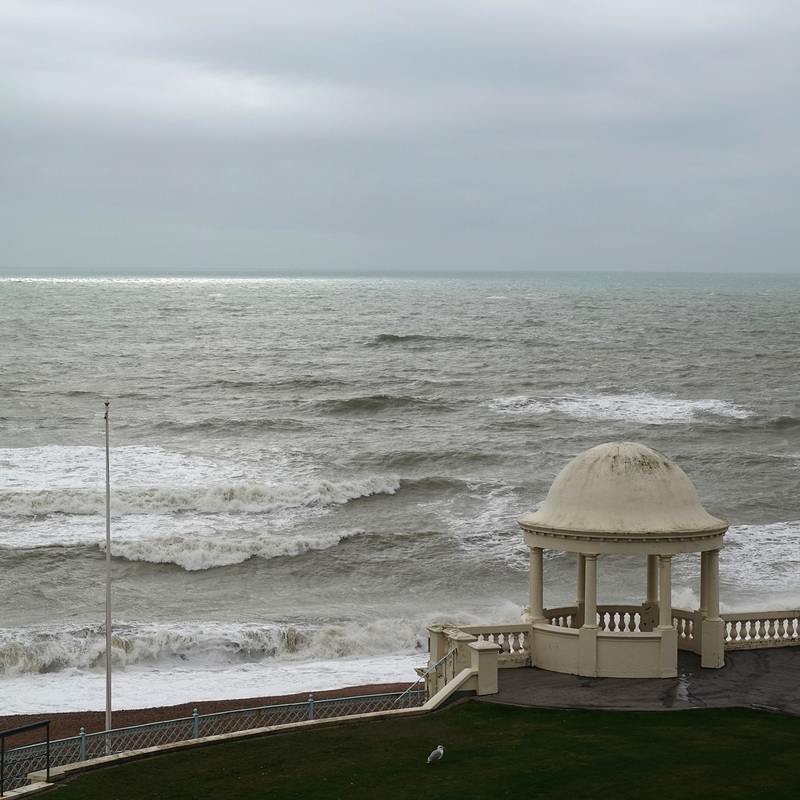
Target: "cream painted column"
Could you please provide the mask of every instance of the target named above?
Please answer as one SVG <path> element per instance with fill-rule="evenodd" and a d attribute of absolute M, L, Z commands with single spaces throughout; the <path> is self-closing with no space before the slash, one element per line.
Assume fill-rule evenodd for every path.
<path fill-rule="evenodd" d="M 577 553 L 577 572 L 576 579 L 577 593 L 574 605 L 576 606 L 577 618 L 574 624 L 575 627 L 580 627 L 584 624 L 585 618 L 585 556 L 581 553 Z"/>
<path fill-rule="evenodd" d="M 530 619 L 532 623 L 538 622 L 544 620 L 543 599 L 543 549 L 539 547 L 531 547 L 530 552 L 529 602 L 530 614 Z"/>
<path fill-rule="evenodd" d="M 720 618 L 719 611 L 719 550 L 712 550 L 707 553 L 707 590 L 708 606 L 707 615 L 702 624 L 701 661 L 701 666 L 705 668 L 721 668 L 724 664 L 725 622 Z"/>
<path fill-rule="evenodd" d="M 714 620 L 719 618 L 719 558 L 720 550 L 707 551 L 708 574 L 707 603 L 707 608 L 708 618 Z"/>
<path fill-rule="evenodd" d="M 671 583 L 671 555 L 659 555 L 659 623 L 658 627 L 661 629 L 672 628 Z"/>
<path fill-rule="evenodd" d="M 659 599 L 658 594 L 658 566 L 659 560 L 657 555 L 647 555 L 647 572 L 646 599 L 648 603 L 657 603 Z"/>
<path fill-rule="evenodd" d="M 597 628 L 597 554 L 582 554 L 584 558 L 585 586 L 584 590 L 585 612 L 585 619 L 582 627 L 593 628 Z"/>
<path fill-rule="evenodd" d="M 701 566 L 700 605 L 699 610 L 703 619 L 708 615 L 708 600 L 709 592 L 708 577 L 709 567 L 708 563 L 709 551 L 703 551 L 701 554 Z"/>
<path fill-rule="evenodd" d="M 583 553 L 585 574 L 584 589 L 585 607 L 584 621 L 579 631 L 578 674 L 582 676 L 597 676 L 597 637 L 599 629 L 597 623 L 597 554 Z"/>
<path fill-rule="evenodd" d="M 672 624 L 671 569 L 672 556 L 661 554 L 659 558 L 659 624 L 656 630 L 660 633 L 661 641 L 660 664 L 660 677 L 677 677 L 677 666 L 678 644 L 677 631 Z"/>
<path fill-rule="evenodd" d="M 659 603 L 659 564 L 658 555 L 648 554 L 646 558 L 646 598 L 642 606 L 641 631 L 651 631 L 655 629 L 659 621 L 658 615 Z"/>

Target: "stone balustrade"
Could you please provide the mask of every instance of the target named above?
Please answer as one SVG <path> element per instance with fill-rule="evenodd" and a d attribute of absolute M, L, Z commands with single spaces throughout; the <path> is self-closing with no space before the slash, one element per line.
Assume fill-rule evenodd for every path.
<path fill-rule="evenodd" d="M 530 665 L 530 625 L 522 623 L 499 625 L 466 626 L 459 628 L 463 632 L 475 636 L 478 641 L 486 641 L 496 643 L 500 648 L 498 661 L 500 669 Z"/>
<path fill-rule="evenodd" d="M 426 680 L 429 697 L 466 670 L 475 670 L 475 654 L 493 644 L 496 648 L 491 654 L 491 670 L 537 665 L 548 670 L 554 653 L 579 646 L 579 640 L 585 631 L 580 624 L 583 608 L 575 605 L 544 610 L 544 619 L 530 623 L 519 622 L 499 625 L 431 626 L 429 673 Z M 658 604 L 647 603 L 641 606 L 598 606 L 594 631 L 601 651 L 607 640 L 625 641 L 637 658 L 650 646 L 668 633 L 677 638 L 678 649 L 702 654 L 703 631 L 712 623 L 701 612 L 671 608 L 672 631 L 654 628 L 658 617 Z M 743 612 L 724 614 L 715 623 L 724 626 L 724 650 L 800 645 L 800 610 L 786 611 Z M 484 675 L 484 685 L 490 685 L 492 681 Z M 535 656 L 533 650 L 534 633 L 537 641 Z"/>
<path fill-rule="evenodd" d="M 676 628 L 678 636 L 678 649 L 685 650 L 699 654 L 701 653 L 701 646 L 702 614 L 698 611 L 690 611 L 672 608 L 672 624 Z"/>
<path fill-rule="evenodd" d="M 785 611 L 734 612 L 721 615 L 725 626 L 725 648 L 731 650 L 789 646 L 800 644 L 800 610 Z"/>
<path fill-rule="evenodd" d="M 597 623 L 600 631 L 615 633 L 641 633 L 642 613 L 641 606 L 599 606 L 597 610 Z"/>
<path fill-rule="evenodd" d="M 580 627 L 578 619 L 578 610 L 576 606 L 567 606 L 565 607 L 553 608 L 544 610 L 545 618 L 547 623 L 556 627 L 575 629 Z"/>

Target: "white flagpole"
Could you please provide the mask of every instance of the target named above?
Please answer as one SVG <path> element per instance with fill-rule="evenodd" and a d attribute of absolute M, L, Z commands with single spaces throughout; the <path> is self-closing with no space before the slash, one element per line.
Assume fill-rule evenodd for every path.
<path fill-rule="evenodd" d="M 109 401 L 105 401 L 105 433 L 106 455 L 106 710 L 105 721 L 106 731 L 111 730 L 111 587 L 111 545 L 110 522 L 110 470 L 109 447 Z"/>

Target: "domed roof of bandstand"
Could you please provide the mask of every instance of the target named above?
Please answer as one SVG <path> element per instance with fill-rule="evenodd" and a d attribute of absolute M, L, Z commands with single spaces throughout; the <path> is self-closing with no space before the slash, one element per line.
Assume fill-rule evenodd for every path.
<path fill-rule="evenodd" d="M 571 534 L 612 536 L 629 534 L 657 538 L 661 535 L 723 532 L 729 525 L 727 520 L 710 515 L 703 507 L 697 492 L 688 477 L 676 463 L 663 454 L 642 444 L 627 442 L 615 442 L 596 446 L 573 459 L 556 477 L 541 508 L 537 511 L 518 518 L 523 529 L 534 531 L 557 531 Z"/>

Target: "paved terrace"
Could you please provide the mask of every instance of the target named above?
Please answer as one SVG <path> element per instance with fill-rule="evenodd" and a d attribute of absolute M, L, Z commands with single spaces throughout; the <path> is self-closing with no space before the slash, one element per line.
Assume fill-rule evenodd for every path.
<path fill-rule="evenodd" d="M 720 669 L 701 669 L 699 656 L 683 651 L 678 653 L 678 677 L 665 679 L 649 678 L 592 678 L 554 673 L 536 668 L 500 669 L 499 674 L 499 694 L 475 698 L 482 702 L 553 708 L 654 711 L 714 707 L 752 707 L 800 715 L 800 646 L 769 649 L 730 651 L 725 654 L 725 666 Z"/>

